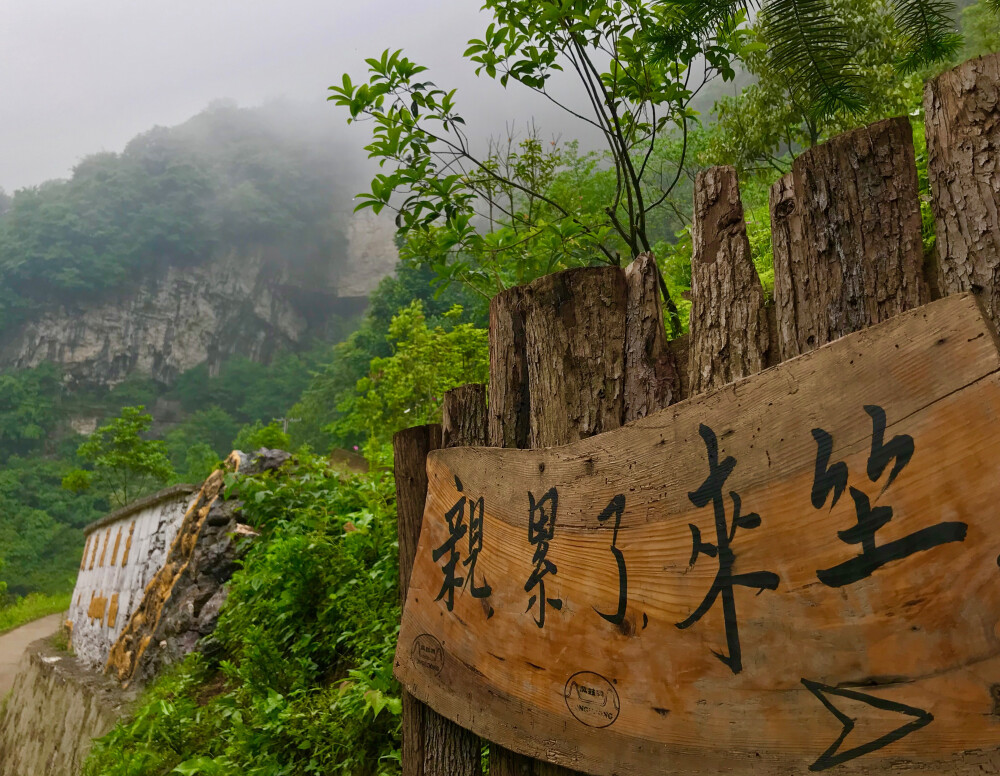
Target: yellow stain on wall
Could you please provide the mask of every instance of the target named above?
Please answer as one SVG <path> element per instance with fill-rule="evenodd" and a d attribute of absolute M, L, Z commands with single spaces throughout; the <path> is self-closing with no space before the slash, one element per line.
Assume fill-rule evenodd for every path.
<path fill-rule="evenodd" d="M 85 546 L 81 560 L 80 567 L 81 571 L 85 569 L 87 559 L 87 555 L 91 539 L 91 535 L 86 538 Z"/>
<path fill-rule="evenodd" d="M 118 553 L 120 545 L 122 534 L 122 530 L 121 526 L 119 526 L 115 541 L 113 548 L 113 552 L 110 564 L 112 566 L 116 565 Z"/>
<path fill-rule="evenodd" d="M 108 603 L 108 599 L 102 595 L 100 596 L 93 596 L 88 610 L 88 615 L 92 620 L 97 619 L 103 622 Z"/>
<path fill-rule="evenodd" d="M 119 594 L 115 592 L 112 596 L 107 616 L 107 623 L 108 627 L 113 629 L 116 623 L 119 605 Z"/>
<path fill-rule="evenodd" d="M 97 555 L 97 552 L 99 544 L 99 537 L 96 537 L 93 543 L 91 557 L 89 567 L 90 570 L 93 570 Z"/>
<path fill-rule="evenodd" d="M 111 528 L 109 527 L 106 532 L 102 549 L 100 559 L 98 566 L 103 568 L 105 564 L 106 553 L 108 548 L 110 538 Z"/>
<path fill-rule="evenodd" d="M 134 532 L 136 523 L 133 521 L 130 526 L 121 565 L 125 568 L 129 557 Z"/>

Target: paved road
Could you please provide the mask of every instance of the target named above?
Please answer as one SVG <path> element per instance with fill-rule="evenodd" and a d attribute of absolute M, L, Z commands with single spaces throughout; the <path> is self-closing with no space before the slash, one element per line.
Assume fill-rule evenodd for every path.
<path fill-rule="evenodd" d="M 57 631 L 63 618 L 63 614 L 56 614 L 32 622 L 0 636 L 0 699 L 12 688 L 18 664 L 23 653 L 29 644 L 37 640 L 53 634 Z"/>

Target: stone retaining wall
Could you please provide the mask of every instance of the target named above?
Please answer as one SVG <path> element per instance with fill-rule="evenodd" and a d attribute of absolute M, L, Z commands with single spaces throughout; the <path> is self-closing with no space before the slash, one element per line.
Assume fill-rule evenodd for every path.
<path fill-rule="evenodd" d="M 0 714 L 0 776 L 78 776 L 83 762 L 94 738 L 106 734 L 125 711 L 135 694 L 122 690 L 118 683 L 101 673 L 89 670 L 71 655 L 56 648 L 49 638 L 32 643 L 24 654 L 14 686 Z"/>
<path fill-rule="evenodd" d="M 81 664 L 93 668 L 103 668 L 110 650 L 141 600 L 147 585 L 161 567 L 192 499 L 193 486 L 179 485 L 162 491 L 110 514 L 85 529 L 86 542 L 82 561 L 68 616 L 72 630 L 71 645 Z"/>

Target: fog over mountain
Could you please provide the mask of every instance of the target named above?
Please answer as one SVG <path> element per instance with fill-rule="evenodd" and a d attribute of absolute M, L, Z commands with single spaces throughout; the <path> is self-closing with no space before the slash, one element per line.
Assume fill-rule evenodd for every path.
<path fill-rule="evenodd" d="M 120 151 L 131 137 L 155 125 L 178 125 L 217 99 L 230 99 L 246 107 L 276 100 L 317 103 L 330 115 L 329 125 L 320 129 L 345 141 L 344 150 L 364 160 L 363 145 L 369 136 L 367 127 L 346 127 L 342 110 L 324 103 L 328 87 L 348 71 L 357 79 L 365 74 L 364 60 L 388 47 L 404 47 L 408 56 L 430 67 L 429 77 L 442 86 L 459 88 L 459 105 L 469 118 L 471 137 L 501 132 L 506 122 L 536 116 L 546 134 L 560 134 L 563 121 L 546 103 L 519 90 L 506 94 L 496 83 L 475 77 L 471 68 L 454 68 L 469 38 L 481 35 L 488 21 L 473 0 L 146 0 L 4 0 L 0 30 L 0 149 L 0 186 L 9 192 L 50 178 L 65 177 L 84 156 L 101 150 Z M 304 118 L 289 115 L 290 124 Z"/>

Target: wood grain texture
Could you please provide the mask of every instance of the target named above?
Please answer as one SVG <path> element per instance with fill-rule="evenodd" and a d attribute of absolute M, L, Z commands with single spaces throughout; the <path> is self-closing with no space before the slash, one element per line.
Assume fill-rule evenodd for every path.
<path fill-rule="evenodd" d="M 440 448 L 442 443 L 441 425 L 433 424 L 406 429 L 395 434 L 393 439 L 399 549 L 399 587 L 401 600 L 405 607 L 408 588 L 419 541 L 422 523 L 422 514 L 428 487 L 426 463 L 429 452 Z M 434 712 L 404 690 L 402 694 L 401 733 L 402 737 L 401 768 L 403 776 L 425 776 L 426 734 L 426 717 Z"/>
<path fill-rule="evenodd" d="M 735 167 L 717 166 L 699 172 L 695 179 L 692 237 L 693 244 L 691 298 L 689 372 L 691 392 L 697 394 L 760 372 L 768 365 L 771 343 L 764 293 L 751 256 Z"/>
<path fill-rule="evenodd" d="M 782 360 L 804 353 L 872 323 L 884 321 L 901 312 L 918 307 L 930 299 L 924 279 L 918 188 L 911 129 L 906 116 L 882 121 L 840 135 L 801 154 L 795 159 L 790 175 L 775 183 L 771 199 L 779 352 Z"/>
<path fill-rule="evenodd" d="M 993 772 L 1000 767 L 1000 712 L 995 697 L 1000 678 L 1000 527 L 996 521 L 1000 467 L 994 451 L 1000 426 L 1000 359 L 992 330 L 970 294 L 930 304 L 751 377 L 590 439 L 546 450 L 455 449 L 431 454 L 424 527 L 401 629 L 395 672 L 406 688 L 452 720 L 512 750 L 594 774 L 726 773 L 791 774 L 829 766 L 848 774 Z M 884 546 L 940 524 L 965 524 L 965 536 L 884 563 L 859 580 L 833 588 L 817 575 L 859 556 L 860 548 L 839 535 L 858 523 L 857 499 L 846 492 L 815 507 L 811 499 L 817 460 L 816 428 L 832 435 L 830 467 L 845 464 L 849 486 L 871 499 L 873 509 L 892 507 L 892 518 L 875 532 L 874 544 Z M 740 497 L 743 519 L 731 538 L 734 576 L 766 571 L 777 576 L 776 589 L 733 586 L 742 662 L 738 673 L 718 656 L 733 657 L 721 598 L 692 626 L 681 629 L 717 583 L 722 558 L 693 552 L 693 525 L 707 544 L 716 540 L 712 506 L 696 507 L 691 498 L 710 472 L 703 425 L 715 431 L 721 460 L 736 459 L 723 489 Z M 458 500 L 456 476 L 466 495 L 484 497 L 483 544 L 468 583 L 492 586 L 488 601 L 458 589 L 450 612 L 442 593 L 442 563 L 431 556 L 450 539 L 445 514 Z M 559 488 L 554 532 L 543 556 L 556 567 L 545 576 L 549 609 L 541 629 L 525 584 L 538 564 L 539 545 L 529 543 L 529 492 L 537 499 L 552 487 Z M 885 408 L 885 444 L 911 436 L 915 451 L 890 484 L 889 468 L 872 479 L 873 405 Z M 599 616 L 617 611 L 621 575 L 612 547 L 620 549 L 628 571 L 625 616 L 618 625 Z M 618 537 L 598 516 L 618 493 L 626 497 Z M 834 708 L 857 722 L 844 740 Z M 732 522 L 734 504 L 727 494 L 723 519 Z"/>
<path fill-rule="evenodd" d="M 625 268 L 625 275 L 627 295 L 625 323 L 625 361 L 624 388 L 625 422 L 632 421 L 680 401 L 680 370 L 666 338 L 659 286 L 659 272 L 652 253 L 643 253 Z"/>
<path fill-rule="evenodd" d="M 995 323 L 1000 320 L 1000 134 L 1000 53 L 970 60 L 926 83 L 924 100 L 928 154 L 928 170 L 936 228 L 940 287 L 943 294 L 974 290 L 981 293 L 985 308 Z"/>
<path fill-rule="evenodd" d="M 442 446 L 446 448 L 460 446 L 486 446 L 488 439 L 487 386 L 483 384 L 466 384 L 445 392 L 442 408 Z"/>
<path fill-rule="evenodd" d="M 582 439 L 620 426 L 624 415 L 624 363 L 626 284 L 623 269 L 616 267 L 571 269 L 545 276 L 524 287 L 525 331 L 530 408 L 528 447 L 537 448 Z"/>
<path fill-rule="evenodd" d="M 488 424 L 489 446 L 522 449 L 528 442 L 529 410 L 527 354 L 526 353 L 524 287 L 514 287 L 498 294 L 491 300 L 489 331 L 490 377 L 488 388 L 489 420 Z"/>

